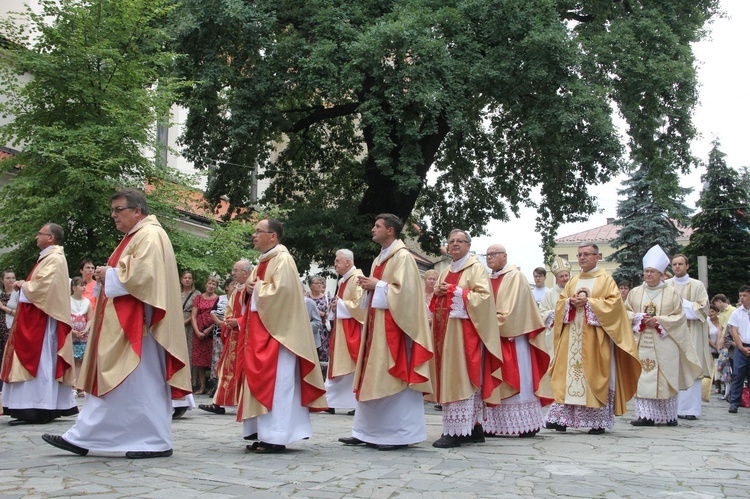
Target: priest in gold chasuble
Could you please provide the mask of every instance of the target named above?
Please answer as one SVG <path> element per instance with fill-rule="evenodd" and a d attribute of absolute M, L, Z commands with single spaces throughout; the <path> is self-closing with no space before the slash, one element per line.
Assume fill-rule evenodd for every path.
<path fill-rule="evenodd" d="M 449 236 L 447 249 L 453 260 L 450 266 L 441 272 L 430 306 L 433 316 L 433 336 L 436 358 L 435 399 L 427 398 L 442 404 L 442 437 L 432 444 L 438 448 L 458 447 L 463 443 L 480 443 L 484 441 L 483 426 L 487 405 L 500 403 L 499 394 L 496 390 L 502 382 L 502 358 L 500 338 L 497 332 L 493 297 L 486 269 L 474 254 L 469 254 L 471 239 L 465 231 L 454 229 Z"/>
<path fill-rule="evenodd" d="M 582 273 L 571 278 L 557 302 L 554 323 L 554 359 L 549 371 L 555 400 L 546 415 L 546 428 L 564 432 L 568 427 L 590 428 L 590 434 L 602 434 L 605 430 L 614 426 L 614 416 L 625 413 L 627 402 L 635 393 L 641 369 L 630 323 L 618 288 L 612 277 L 596 265 L 600 257 L 598 246 L 593 243 L 582 243 L 578 249 L 578 262 Z"/>

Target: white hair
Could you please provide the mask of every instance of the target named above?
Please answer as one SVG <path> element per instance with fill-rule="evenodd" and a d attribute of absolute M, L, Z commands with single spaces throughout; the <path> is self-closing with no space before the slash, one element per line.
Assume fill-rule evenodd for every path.
<path fill-rule="evenodd" d="M 354 256 L 352 251 L 348 249 L 338 249 L 335 254 L 338 256 L 340 256 L 346 260 L 353 262 L 354 260 Z"/>

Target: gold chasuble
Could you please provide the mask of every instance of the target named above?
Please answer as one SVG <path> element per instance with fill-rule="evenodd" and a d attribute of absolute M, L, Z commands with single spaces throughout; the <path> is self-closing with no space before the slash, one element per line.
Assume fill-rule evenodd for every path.
<path fill-rule="evenodd" d="M 433 296 L 430 307 L 433 312 L 433 334 L 436 372 L 435 383 L 435 395 L 427 400 L 447 403 L 465 400 L 481 389 L 481 397 L 487 403 L 496 405 L 501 402 L 496 388 L 502 383 L 502 352 L 496 326 L 494 302 L 487 273 L 483 264 L 474 255 L 470 255 L 455 273 L 449 267 L 440 274 L 437 283 L 449 283 L 448 294 L 442 297 Z M 462 298 L 463 306 L 469 319 L 449 318 L 456 287 L 463 289 Z"/>
<path fill-rule="evenodd" d="M 244 380 L 240 405 L 237 412 L 237 422 L 272 412 L 279 351 L 281 345 L 296 356 L 299 368 L 299 381 L 301 388 L 301 405 L 313 410 L 323 410 L 327 407 L 324 384 L 302 288 L 295 262 L 284 245 L 279 244 L 272 250 L 262 255 L 257 266 L 253 270 L 248 281 L 256 281 L 253 293 L 257 311 L 252 311 L 250 302 L 246 305 L 244 367 Z"/>
<path fill-rule="evenodd" d="M 626 413 L 626 403 L 635 394 L 641 369 L 630 321 L 624 307 L 619 290 L 614 280 L 601 268 L 571 277 L 557 303 L 554 321 L 554 357 L 550 370 L 555 403 L 579 405 L 594 408 L 602 408 L 607 404 L 611 375 L 611 363 L 615 362 L 615 401 L 614 414 L 619 415 Z M 579 309 L 568 307 L 568 299 L 580 293 L 587 293 L 589 306 Z"/>
<path fill-rule="evenodd" d="M 50 246 L 37 262 L 22 287 L 22 291 L 31 303 L 19 303 L 16 318 L 11 329 L 4 354 L 1 377 L 4 382 L 16 382 L 32 380 L 36 377 L 49 316 L 57 321 L 57 364 L 55 379 L 65 385 L 73 386 L 75 377 L 70 320 L 70 289 L 67 263 L 62 246 Z"/>
<path fill-rule="evenodd" d="M 353 373 L 356 368 L 356 363 L 361 341 L 362 329 L 368 311 L 361 307 L 365 294 L 363 289 L 358 285 L 357 277 L 363 275 L 362 271 L 356 268 L 340 283 L 337 295 L 338 301 L 344 305 L 351 318 L 341 318 L 336 315 L 329 343 L 329 355 L 328 378 L 333 379 Z"/>
<path fill-rule="evenodd" d="M 538 308 L 527 280 L 514 264 L 507 264 L 500 272 L 491 279 L 494 294 L 496 321 L 501 339 L 504 363 L 503 368 L 504 383 L 499 388 L 499 395 L 503 400 L 519 393 L 521 382 L 517 356 L 513 338 L 527 336 L 529 347 L 534 394 L 542 401 L 542 405 L 547 405 L 552 402 L 553 396 L 549 378 L 546 374 L 549 366 L 549 357 L 547 350 L 544 325 L 541 320 Z"/>
<path fill-rule="evenodd" d="M 82 366 L 78 386 L 88 393 L 99 397 L 111 391 L 123 382 L 136 368 L 140 362 L 142 339 L 150 331 L 155 341 L 166 350 L 166 382 L 171 386 L 172 398 L 181 398 L 191 392 L 191 382 L 179 287 L 173 284 L 180 281 L 173 249 L 168 237 L 154 215 L 149 215 L 138 223 L 122 240 L 108 261 L 108 265 L 116 270 L 118 279 L 129 294 L 112 298 L 104 297 L 104 289 L 100 290 L 93 324 Z M 144 305 L 152 306 L 153 314 L 150 325 L 145 324 Z"/>
<path fill-rule="evenodd" d="M 631 290 L 627 298 L 625 305 L 631 320 L 640 312 L 656 318 L 658 322 L 658 328 L 647 328 L 641 322 L 638 328 L 637 341 L 642 371 L 638 384 L 636 397 L 651 399 L 667 399 L 677 395 L 678 391 L 691 387 L 702 372 L 702 367 L 695 350 L 695 346 L 682 309 L 682 299 L 673 287 L 662 284 L 653 288 L 644 284 Z"/>
<path fill-rule="evenodd" d="M 426 394 L 433 393 L 431 373 L 434 372 L 433 359 L 433 344 L 428 323 L 421 278 L 414 258 L 408 251 L 402 241 L 397 240 L 384 260 L 379 255 L 373 263 L 370 275 L 387 283 L 387 309 L 375 309 L 371 307 L 373 293 L 369 293 L 367 313 L 353 383 L 357 399 L 362 402 L 384 398 L 399 393 L 407 387 Z"/>

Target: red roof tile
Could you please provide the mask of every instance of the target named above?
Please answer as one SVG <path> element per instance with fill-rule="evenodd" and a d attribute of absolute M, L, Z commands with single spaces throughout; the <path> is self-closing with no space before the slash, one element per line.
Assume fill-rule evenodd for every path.
<path fill-rule="evenodd" d="M 587 242 L 611 242 L 618 234 L 621 226 L 609 222 L 608 224 L 555 239 L 555 242 L 559 244 Z M 682 226 L 678 224 L 681 234 L 679 239 L 683 239 L 688 240 L 693 231 L 692 228 Z"/>

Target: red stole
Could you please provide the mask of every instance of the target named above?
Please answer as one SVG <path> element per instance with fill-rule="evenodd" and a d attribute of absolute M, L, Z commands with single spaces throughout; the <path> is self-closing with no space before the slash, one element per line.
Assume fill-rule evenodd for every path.
<path fill-rule="evenodd" d="M 341 322 L 345 339 L 345 343 L 351 359 L 356 363 L 361 343 L 361 324 L 353 317 L 348 319 L 342 319 Z M 330 337 L 329 346 L 329 365 L 327 371 L 328 379 L 334 379 L 333 374 L 333 369 L 334 355 L 336 332 L 337 318 L 334 316 L 333 326 Z M 339 301 L 343 299 L 344 292 L 350 280 L 355 277 L 351 277 L 340 285 L 337 295 Z"/>
<path fill-rule="evenodd" d="M 222 343 L 222 351 L 218 365 L 220 375 L 214 400 L 217 405 L 226 406 L 235 406 L 239 404 L 241 383 L 243 371 L 245 335 L 240 332 L 244 329 L 245 320 L 242 311 L 243 302 L 246 295 L 244 290 L 234 293 L 233 312 L 239 326 L 237 330 L 223 325 L 221 329 Z"/>
<path fill-rule="evenodd" d="M 32 303 L 19 302 L 16 317 L 8 339 L 3 361 L 3 367 L 0 377 L 4 381 L 8 380 L 12 364 L 12 354 L 15 353 L 23 367 L 35 378 L 37 373 L 41 355 L 47 323 L 49 316 L 42 310 Z M 58 352 L 64 344 L 67 336 L 71 330 L 71 326 L 63 322 L 56 321 L 57 325 L 56 331 Z M 61 379 L 66 369 L 71 367 L 58 353 L 55 371 L 55 379 Z M 34 265 L 26 280 L 31 280 L 37 265 L 45 256 Z"/>
<path fill-rule="evenodd" d="M 246 313 L 246 335 L 244 353 L 244 375 L 251 394 L 265 407 L 270 411 L 273 409 L 273 400 L 278 362 L 280 342 L 274 338 L 264 325 L 257 311 L 251 311 L 251 307 L 248 302 Z M 314 363 L 295 354 L 299 363 L 301 388 L 301 405 L 308 406 L 326 392 L 306 383 L 304 379 L 316 366 Z M 269 260 L 261 261 L 258 266 L 257 277 L 263 281 Z M 326 408 L 311 408 L 310 411 L 322 411 Z M 241 406 L 238 410 L 238 418 L 242 413 Z M 295 334 L 305 334 L 305 332 L 295 332 Z"/>
<path fill-rule="evenodd" d="M 416 342 L 412 342 L 411 359 L 407 352 L 406 332 L 399 328 L 388 309 L 384 309 L 384 328 L 386 336 L 386 341 L 395 364 L 388 370 L 390 375 L 409 384 L 425 382 L 429 380 L 415 371 L 416 367 L 427 362 L 432 358 L 432 354 L 421 345 Z M 366 366 L 368 362 L 375 325 L 375 312 L 372 308 L 373 291 L 368 298 L 368 306 L 367 319 L 368 323 L 363 366 L 360 376 L 360 386 L 355 387 L 355 393 L 359 400 L 359 389 L 366 374 Z M 373 277 L 380 280 L 389 261 L 388 259 L 375 267 Z"/>

